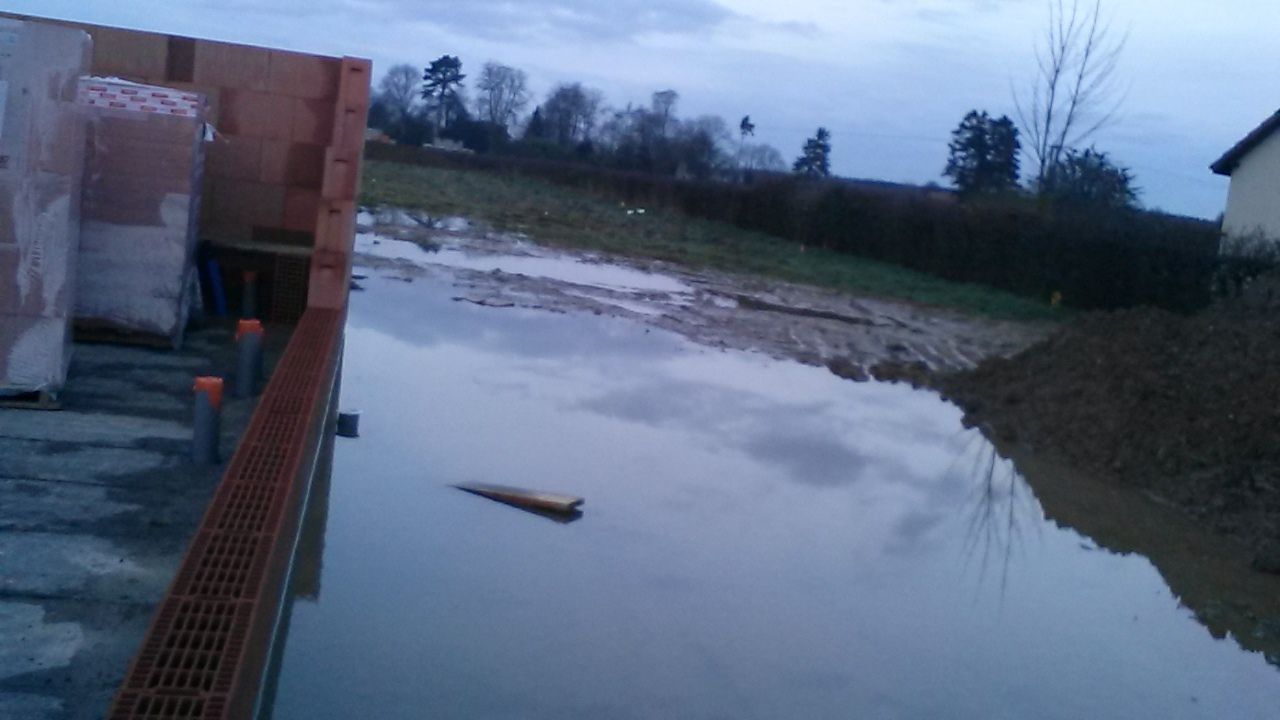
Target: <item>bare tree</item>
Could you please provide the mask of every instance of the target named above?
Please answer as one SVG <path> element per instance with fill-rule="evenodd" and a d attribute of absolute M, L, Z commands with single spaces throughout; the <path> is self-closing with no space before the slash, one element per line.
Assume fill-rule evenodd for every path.
<path fill-rule="evenodd" d="M 418 68 L 408 64 L 398 64 L 389 68 L 380 82 L 378 96 L 393 120 L 398 122 L 411 114 L 420 95 L 420 77 Z"/>
<path fill-rule="evenodd" d="M 1080 144 L 1114 119 L 1120 103 L 1114 75 L 1126 38 L 1113 38 L 1109 21 L 1103 17 L 1101 0 L 1048 0 L 1049 22 L 1041 45 L 1036 47 L 1037 71 L 1028 93 L 1021 95 L 1015 91 L 1014 96 L 1019 122 L 1027 139 L 1026 150 L 1035 166 L 1037 187 L 1041 186 L 1047 174 L 1060 160 L 1064 151 Z"/>
<path fill-rule="evenodd" d="M 580 82 L 556 86 L 541 107 L 543 119 L 547 126 L 547 133 L 551 139 L 563 146 L 569 146 L 591 140 L 604 102 L 603 94 L 598 90 L 582 86 Z"/>
<path fill-rule="evenodd" d="M 487 62 L 484 66 L 476 86 L 479 92 L 476 102 L 477 115 L 483 120 L 497 125 L 510 126 L 527 105 L 530 98 L 527 86 L 528 82 L 527 75 L 524 71 L 497 62 Z"/>
<path fill-rule="evenodd" d="M 740 156 L 740 165 L 743 170 L 750 171 L 783 172 L 787 170 L 787 164 L 781 153 L 775 148 L 767 144 L 746 144 L 742 149 Z"/>

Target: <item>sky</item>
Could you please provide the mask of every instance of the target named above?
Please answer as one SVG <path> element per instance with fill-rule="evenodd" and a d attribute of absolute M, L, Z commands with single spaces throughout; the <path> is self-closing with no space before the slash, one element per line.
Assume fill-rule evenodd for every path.
<path fill-rule="evenodd" d="M 4 10 L 169 33 L 373 59 L 376 77 L 389 65 L 405 61 L 420 66 L 445 53 L 458 55 L 473 78 L 485 61 L 495 60 L 526 70 L 539 98 L 560 82 L 579 81 L 603 91 L 610 105 L 645 104 L 654 90 L 677 89 L 680 116 L 722 115 L 733 128 L 748 113 L 756 126 L 756 139 L 774 145 L 790 160 L 819 125 L 832 131 L 832 171 L 844 176 L 914 183 L 942 182 L 950 132 L 971 108 L 1015 116 L 1014 90 L 1028 87 L 1034 69 L 1035 48 L 1048 23 L 1047 0 L 517 0 L 0 0 Z M 1115 76 L 1120 106 L 1115 121 L 1092 138 L 1092 143 L 1135 172 L 1144 206 L 1213 219 L 1224 209 L 1228 181 L 1209 172 L 1208 165 L 1280 106 L 1280 3 L 1275 0 L 1103 0 L 1114 34 L 1127 37 Z"/>

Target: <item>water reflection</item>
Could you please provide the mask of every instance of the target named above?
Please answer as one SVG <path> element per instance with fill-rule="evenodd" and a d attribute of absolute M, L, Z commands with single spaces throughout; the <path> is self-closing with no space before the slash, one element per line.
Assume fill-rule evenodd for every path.
<path fill-rule="evenodd" d="M 971 433 L 965 453 L 957 461 L 962 465 L 969 464 L 968 476 L 973 479 L 967 505 L 968 520 L 963 545 L 967 567 L 976 562 L 978 576 L 984 579 L 989 571 L 998 571 L 1001 597 L 1007 592 L 1012 556 L 1023 547 L 1024 533 L 1029 531 L 1041 532 L 1043 516 L 1039 504 L 1012 462 L 1001 457 L 996 448 L 977 433 Z"/>
<path fill-rule="evenodd" d="M 1056 526 L 976 431 L 962 431 L 960 412 L 931 394 L 902 387 L 844 382 L 822 370 L 743 353 L 712 351 L 622 320 L 480 308 L 451 302 L 449 288 L 374 279 L 353 299 L 344 383 L 347 403 L 363 408 L 361 439 L 338 447 L 325 546 L 324 594 L 294 606 L 275 717 L 711 718 L 1268 717 L 1280 692 L 1280 676 L 1260 658 L 1207 635 L 1144 557 L 1087 550 L 1078 532 Z M 566 529 L 504 511 L 448 487 L 464 480 L 550 488 L 589 498 L 590 516 Z"/>
<path fill-rule="evenodd" d="M 1047 521 L 1081 532 L 1080 546 L 1083 551 L 1101 551 L 1147 558 L 1162 577 L 1179 604 L 1189 609 L 1213 637 L 1262 655 L 1271 665 L 1280 667 L 1280 577 L 1254 571 L 1248 564 L 1248 554 L 1229 540 L 1216 535 L 1177 510 L 1157 502 L 1138 491 L 1093 480 L 1015 446 L 997 450 L 995 445 L 985 444 L 987 457 L 1004 451 L 1011 459 L 1001 461 L 1006 472 L 1019 478 L 1010 487 L 1041 509 Z"/>
<path fill-rule="evenodd" d="M 283 600 L 275 636 L 264 675 L 264 683 L 259 703 L 259 717 L 263 720 L 271 720 L 279 687 L 279 677 L 296 601 L 315 603 L 320 600 L 324 549 L 334 458 L 337 402 L 341 387 L 341 371 L 339 373 L 331 403 L 331 411 L 321 435 L 321 442 L 300 526 L 298 539 Z"/>

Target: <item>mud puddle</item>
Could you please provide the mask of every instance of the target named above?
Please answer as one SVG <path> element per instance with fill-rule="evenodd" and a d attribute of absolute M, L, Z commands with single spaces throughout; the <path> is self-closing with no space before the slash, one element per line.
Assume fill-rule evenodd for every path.
<path fill-rule="evenodd" d="M 1273 716 L 1280 675 L 1263 655 L 1210 631 L 1141 554 L 1109 551 L 1060 521 L 977 430 L 963 428 L 961 411 L 932 393 L 897 385 L 846 382 L 819 367 L 693 342 L 623 308 L 594 315 L 570 295 L 614 293 L 650 308 L 699 305 L 699 284 L 677 275 L 694 293 L 619 290 L 574 284 L 556 293 L 502 295 L 512 306 L 497 308 L 459 301 L 472 281 L 489 293 L 482 271 L 365 257 L 359 271 L 365 291 L 353 294 L 344 361 L 343 406 L 362 408 L 361 439 L 337 443 L 323 546 L 323 577 L 293 607 L 275 704 L 274 718 L 419 717 L 536 718 L 992 718 L 1262 718 Z M 449 485 L 469 481 L 513 484 L 585 496 L 582 519 L 566 526 L 456 491 Z"/>
<path fill-rule="evenodd" d="M 825 365 L 844 377 L 863 380 L 873 366 L 886 361 L 902 365 L 920 363 L 931 370 L 947 371 L 971 368 L 988 356 L 1012 354 L 1044 336 L 1046 328 L 1037 325 L 981 319 L 946 310 L 871 298 L 854 298 L 821 289 L 706 270 L 696 272 L 667 263 L 623 260 L 586 252 L 558 251 L 538 246 L 522 236 L 489 231 L 462 218 L 433 218 L 400 210 L 360 213 L 356 252 L 370 268 L 409 280 L 426 276 L 450 281 L 458 288 L 457 301 L 502 308 L 519 307 L 632 318 L 712 347 L 755 351 L 812 365 Z"/>

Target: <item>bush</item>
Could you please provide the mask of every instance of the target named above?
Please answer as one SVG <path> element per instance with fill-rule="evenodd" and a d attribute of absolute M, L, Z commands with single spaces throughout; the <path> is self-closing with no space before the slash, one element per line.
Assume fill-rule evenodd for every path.
<path fill-rule="evenodd" d="M 1240 297 L 1254 280 L 1275 270 L 1280 266 L 1280 241 L 1267 237 L 1260 230 L 1246 235 L 1225 237 L 1222 243 L 1220 262 L 1214 277 L 1213 288 L 1215 296 L 1226 298 Z"/>
<path fill-rule="evenodd" d="M 1188 313 L 1209 304 L 1215 279 L 1229 268 L 1256 273 L 1257 260 L 1220 261 L 1218 228 L 1210 222 L 1124 208 L 1045 207 L 1028 198 L 1002 197 L 962 204 L 954 193 L 927 188 L 841 180 L 818 180 L 782 174 L 756 173 L 751 184 L 692 182 L 559 160 L 450 153 L 433 150 L 370 144 L 365 153 L 369 159 L 527 175 L 620 199 L 631 204 L 676 208 L 688 214 L 772 235 L 794 242 L 892 263 L 954 281 L 978 283 L 1046 301 L 1059 292 L 1064 304 L 1081 309 L 1114 309 L 1145 304 Z"/>

